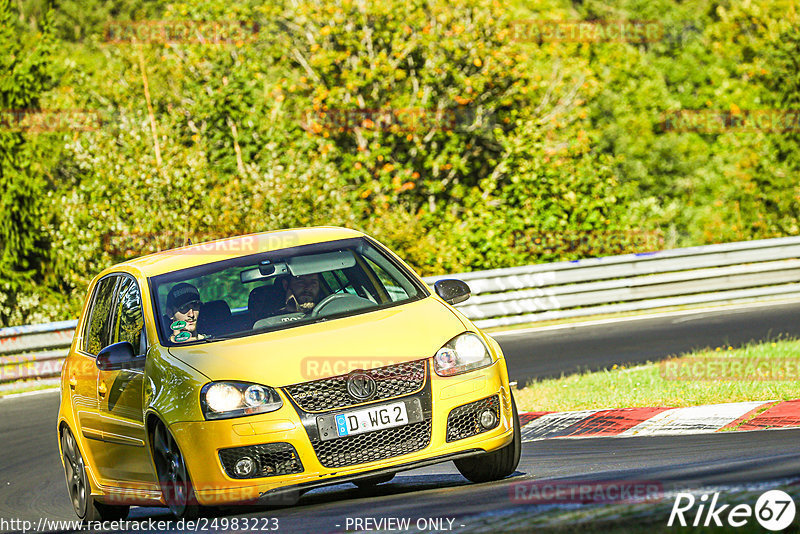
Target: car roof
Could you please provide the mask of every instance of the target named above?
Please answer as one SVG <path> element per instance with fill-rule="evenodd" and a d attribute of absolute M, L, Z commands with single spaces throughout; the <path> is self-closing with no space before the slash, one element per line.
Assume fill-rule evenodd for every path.
<path fill-rule="evenodd" d="M 103 271 L 100 276 L 113 272 L 132 270 L 138 271 L 146 277 L 154 276 L 182 269 L 262 252 L 266 252 L 303 245 L 364 236 L 361 232 L 345 228 L 335 227 L 311 227 L 309 228 L 297 228 L 250 234 L 189 245 L 156 253 L 119 263 Z"/>

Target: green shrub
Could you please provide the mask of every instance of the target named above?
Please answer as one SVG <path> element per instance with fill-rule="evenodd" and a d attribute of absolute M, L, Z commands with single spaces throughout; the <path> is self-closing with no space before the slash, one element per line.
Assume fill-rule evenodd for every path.
<path fill-rule="evenodd" d="M 800 99 L 795 66 L 798 50 L 797 16 L 783 0 L 740 3 L 709 0 L 500 2 L 489 0 L 391 0 L 375 3 L 334 0 L 219 3 L 197 0 L 169 3 L 122 0 L 105 5 L 86 4 L 86 17 L 76 3 L 62 3 L 38 36 L 38 24 L 47 19 L 41 1 L 13 7 L 5 0 L 0 42 L 2 106 L 97 110 L 105 119 L 102 129 L 37 135 L 0 131 L 3 256 L 0 262 L 0 325 L 76 316 L 91 277 L 113 263 L 185 242 L 280 228 L 333 224 L 363 230 L 388 244 L 423 274 L 441 274 L 798 233 L 800 146 L 797 132 L 699 132 L 665 129 L 664 114 L 683 111 L 796 110 Z M 539 20 L 654 20 L 663 27 L 663 38 L 649 43 L 520 41 L 519 25 Z M 203 24 L 244 22 L 237 38 L 205 43 L 195 35 L 186 42 L 105 43 L 105 27 L 111 19 Z"/>

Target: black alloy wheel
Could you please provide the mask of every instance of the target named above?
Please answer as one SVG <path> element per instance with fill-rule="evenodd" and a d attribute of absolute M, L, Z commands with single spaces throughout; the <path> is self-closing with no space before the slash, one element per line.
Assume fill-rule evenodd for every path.
<path fill-rule="evenodd" d="M 155 428 L 153 436 L 153 456 L 159 482 L 165 502 L 174 516 L 178 518 L 194 518 L 198 516 L 200 507 L 197 502 L 184 458 L 174 438 L 162 423 L 158 423 Z"/>
<path fill-rule="evenodd" d="M 70 501 L 76 514 L 83 522 L 96 521 L 112 521 L 126 518 L 130 507 L 126 505 L 110 505 L 99 502 L 91 494 L 91 488 L 85 463 L 74 436 L 68 428 L 63 428 L 61 435 L 62 458 Z"/>

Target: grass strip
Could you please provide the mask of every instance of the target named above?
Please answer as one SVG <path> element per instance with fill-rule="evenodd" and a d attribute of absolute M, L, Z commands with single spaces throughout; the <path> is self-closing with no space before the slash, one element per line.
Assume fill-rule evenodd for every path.
<path fill-rule="evenodd" d="M 733 402 L 800 399 L 800 341 L 792 339 L 780 339 L 765 343 L 752 343 L 737 349 L 727 346 L 710 348 L 694 353 L 688 353 L 659 362 L 629 367 L 614 364 L 611 368 L 596 372 L 587 372 L 550 379 L 532 381 L 514 393 L 520 411 L 566 411 L 588 409 L 643 407 L 682 407 Z"/>

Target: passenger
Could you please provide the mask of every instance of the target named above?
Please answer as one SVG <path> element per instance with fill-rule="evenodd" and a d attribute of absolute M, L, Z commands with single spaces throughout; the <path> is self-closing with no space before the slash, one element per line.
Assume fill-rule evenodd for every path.
<path fill-rule="evenodd" d="M 307 314 L 310 313 L 318 302 L 318 298 L 320 294 L 320 282 L 318 273 L 308 274 L 309 275 L 294 276 L 287 280 L 282 281 L 286 293 L 285 306 L 278 313 L 284 313 L 303 312 Z"/>
<path fill-rule="evenodd" d="M 202 305 L 198 289 L 192 284 L 182 282 L 172 287 L 167 295 L 166 308 L 170 322 L 169 327 L 172 332 L 169 341 L 181 343 L 203 339 L 207 336 L 197 332 L 197 323 Z"/>

